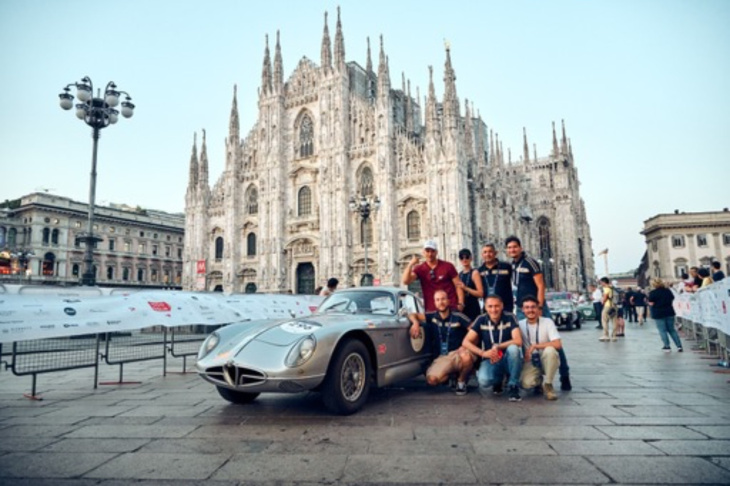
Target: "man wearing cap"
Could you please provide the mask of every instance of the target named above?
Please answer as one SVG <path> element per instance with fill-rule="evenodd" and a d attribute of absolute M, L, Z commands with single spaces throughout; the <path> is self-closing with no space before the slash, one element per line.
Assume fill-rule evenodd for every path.
<path fill-rule="evenodd" d="M 447 295 L 451 309 L 463 313 L 465 298 L 458 272 L 452 263 L 437 259 L 438 251 L 438 244 L 433 240 L 427 240 L 423 247 L 423 256 L 425 261 L 421 264 L 418 256 L 414 256 L 407 266 L 402 276 L 402 285 L 408 285 L 417 279 L 420 281 L 423 293 L 425 307 L 427 312 L 433 312 L 437 311 L 434 299 L 436 290 L 443 290 Z"/>

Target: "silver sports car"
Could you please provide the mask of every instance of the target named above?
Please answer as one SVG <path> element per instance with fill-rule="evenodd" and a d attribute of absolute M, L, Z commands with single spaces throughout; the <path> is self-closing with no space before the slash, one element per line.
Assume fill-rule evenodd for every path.
<path fill-rule="evenodd" d="M 432 356 L 423 338 L 412 339 L 409 334 L 408 312 L 423 312 L 422 302 L 413 294 L 400 288 L 380 287 L 362 287 L 338 291 L 326 298 L 312 316 L 280 321 L 257 321 L 232 324 L 214 331 L 201 346 L 196 367 L 201 377 L 213 384 L 224 399 L 234 403 L 248 403 L 264 392 L 300 392 L 308 390 L 321 391 L 325 406 L 334 413 L 352 414 L 366 403 L 371 386 L 381 387 L 416 376 L 424 371 Z"/>

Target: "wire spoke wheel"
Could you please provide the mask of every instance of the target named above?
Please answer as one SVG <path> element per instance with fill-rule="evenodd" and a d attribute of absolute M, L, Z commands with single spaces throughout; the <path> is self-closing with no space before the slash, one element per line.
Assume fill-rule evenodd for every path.
<path fill-rule="evenodd" d="M 365 370 L 365 363 L 361 355 L 357 353 L 352 353 L 346 357 L 343 365 L 341 377 L 341 388 L 343 393 L 343 397 L 348 401 L 353 402 L 358 400 L 364 390 L 366 373 Z"/>

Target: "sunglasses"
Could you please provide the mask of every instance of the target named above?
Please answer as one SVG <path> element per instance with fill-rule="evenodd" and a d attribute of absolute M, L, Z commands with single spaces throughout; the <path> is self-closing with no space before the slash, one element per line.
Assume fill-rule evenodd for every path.
<path fill-rule="evenodd" d="M 458 258 L 461 260 L 471 260 L 471 257 L 469 256 L 462 256 Z"/>
<path fill-rule="evenodd" d="M 436 278 L 435 270 L 433 269 L 431 269 L 429 273 L 430 278 L 431 280 L 435 280 Z"/>

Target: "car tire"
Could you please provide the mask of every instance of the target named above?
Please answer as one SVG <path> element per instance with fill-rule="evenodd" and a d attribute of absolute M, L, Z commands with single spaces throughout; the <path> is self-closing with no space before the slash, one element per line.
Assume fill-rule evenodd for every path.
<path fill-rule="evenodd" d="M 370 355 L 366 347 L 361 341 L 353 339 L 345 342 L 340 346 L 331 361 L 322 388 L 322 395 L 324 404 L 331 412 L 342 415 L 347 415 L 357 412 L 367 401 L 370 389 L 372 372 Z"/>
<path fill-rule="evenodd" d="M 232 403 L 239 404 L 246 404 L 251 402 L 257 398 L 260 393 L 246 392 L 238 391 L 223 387 L 217 386 L 217 390 L 221 397 L 228 401 Z"/>
<path fill-rule="evenodd" d="M 576 323 L 575 325 L 577 329 L 581 329 L 582 323 L 582 316 L 579 314 L 578 314 Z"/>
<path fill-rule="evenodd" d="M 566 330 L 569 331 L 573 330 L 573 326 L 572 317 L 569 316 L 569 317 L 565 319 L 565 322 Z"/>

